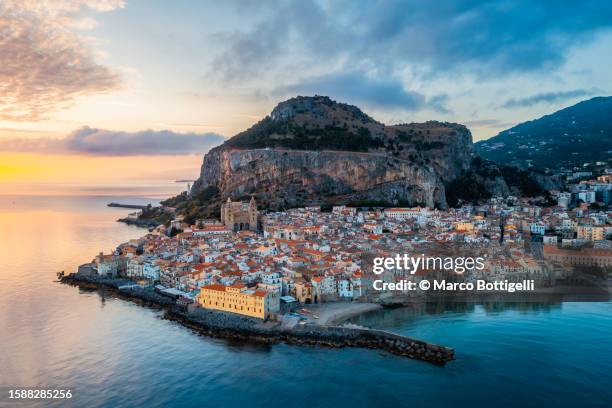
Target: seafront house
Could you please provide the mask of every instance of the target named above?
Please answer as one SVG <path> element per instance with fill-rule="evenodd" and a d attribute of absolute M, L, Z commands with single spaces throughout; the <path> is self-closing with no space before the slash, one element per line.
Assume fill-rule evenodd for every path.
<path fill-rule="evenodd" d="M 161 272 L 160 267 L 156 261 L 147 261 L 143 264 L 142 275 L 143 277 L 150 280 L 151 281 L 159 281 Z"/>
<path fill-rule="evenodd" d="M 280 295 L 276 292 L 267 291 L 260 289 L 252 289 L 248 288 L 242 284 L 240 283 L 227 286 L 216 284 L 207 285 L 200 288 L 200 292 L 197 298 L 197 302 L 204 308 L 234 313 L 266 320 L 280 311 Z"/>
<path fill-rule="evenodd" d="M 127 260 L 127 265 L 126 276 L 129 278 L 138 278 L 142 277 L 143 273 L 143 260 L 139 257 L 132 257 Z"/>
<path fill-rule="evenodd" d="M 117 277 L 118 275 L 122 275 L 125 273 L 127 265 L 127 258 L 112 254 L 108 255 L 104 255 L 101 251 L 94 259 L 93 264 L 96 271 L 98 275 L 103 276 Z"/>

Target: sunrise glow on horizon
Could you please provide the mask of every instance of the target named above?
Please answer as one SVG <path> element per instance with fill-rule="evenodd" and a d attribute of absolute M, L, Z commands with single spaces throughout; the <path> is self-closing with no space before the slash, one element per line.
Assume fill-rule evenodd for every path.
<path fill-rule="evenodd" d="M 347 10 L 338 2 L 286 2 L 252 5 L 206 2 L 134 2 L 121 0 L 56 2 L 5 0 L 0 6 L 0 26 L 4 34 L 0 42 L 4 65 L 0 72 L 0 194 L 27 190 L 26 185 L 46 184 L 51 190 L 67 183 L 93 184 L 120 183 L 130 180 L 166 180 L 197 177 L 203 153 L 265 117 L 278 102 L 293 96 L 321 94 L 359 107 L 375 119 L 388 124 L 437 119 L 466 124 L 476 140 L 491 137 L 521 121 L 533 119 L 583 99 L 607 93 L 612 74 L 607 68 L 612 58 L 606 51 L 612 42 L 607 18 L 583 8 L 580 16 L 560 10 L 550 14 L 546 7 L 520 1 L 506 7 L 467 6 L 451 2 L 447 8 L 420 4 L 419 16 L 392 2 L 377 8 L 368 3 Z M 438 26 L 430 23 L 447 19 L 457 22 L 453 25 Z M 319 35 L 312 36 L 312 26 L 319 26 Z M 525 19 L 523 9 L 530 8 L 530 19 Z M 591 24 L 578 24 L 580 17 Z"/>

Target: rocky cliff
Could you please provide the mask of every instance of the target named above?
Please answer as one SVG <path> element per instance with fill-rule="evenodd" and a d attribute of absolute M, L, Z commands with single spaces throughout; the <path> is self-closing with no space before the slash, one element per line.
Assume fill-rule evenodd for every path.
<path fill-rule="evenodd" d="M 377 153 L 341 151 L 328 151 L 290 150 L 281 148 L 267 149 L 239 149 L 222 147 L 210 152 L 205 158 L 196 188 L 214 186 L 220 190 L 222 198 L 229 197 L 237 198 L 254 195 L 262 206 L 274 209 L 329 203 L 346 203 L 366 200 L 429 205 L 445 205 L 443 182 L 431 168 L 415 166 L 409 161 Z"/>
<path fill-rule="evenodd" d="M 392 205 L 421 205 L 446 207 L 445 185 L 469 169 L 472 161 L 472 139 L 469 130 L 462 125 L 438 122 L 414 123 L 388 126 L 376 121 L 353 106 L 335 102 L 325 96 L 293 98 L 278 105 L 270 115 L 246 131 L 235 136 L 205 155 L 200 175 L 191 192 L 192 196 L 212 191 L 211 204 L 217 205 L 228 197 L 236 199 L 254 195 L 263 208 L 277 209 L 306 205 L 376 203 Z"/>

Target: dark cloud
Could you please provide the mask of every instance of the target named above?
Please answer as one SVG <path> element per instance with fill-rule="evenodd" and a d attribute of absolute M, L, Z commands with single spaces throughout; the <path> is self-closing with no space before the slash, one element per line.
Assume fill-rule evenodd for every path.
<path fill-rule="evenodd" d="M 596 94 L 597 90 L 576 89 L 568 91 L 552 92 L 541 93 L 522 98 L 513 98 L 506 101 L 501 107 L 509 109 L 525 107 L 529 107 L 541 103 L 553 103 L 562 102 L 570 99 Z"/>
<path fill-rule="evenodd" d="M 71 132 L 67 137 L 61 139 L 39 138 L 22 138 L 0 139 L 0 151 L 53 153 L 84 154 L 106 156 L 161 155 L 200 154 L 223 142 L 224 138 L 220 135 L 213 133 L 177 133 L 166 130 L 159 131 L 147 130 L 133 133 L 84 127 Z"/>
<path fill-rule="evenodd" d="M 77 96 L 104 93 L 117 88 L 120 82 L 119 77 L 108 68 L 96 62 L 93 53 L 79 36 L 70 30 L 75 21 L 75 14 L 84 6 L 100 11 L 107 11 L 122 6 L 121 0 L 108 0 L 99 2 L 84 0 L 76 0 L 68 2 L 20 0 L 3 0 L 0 4 L 0 53 L 2 60 L 0 67 L 0 120 L 23 121 L 31 121 L 44 119 L 51 113 L 70 106 Z"/>
<path fill-rule="evenodd" d="M 590 0 L 579 3 L 547 1 L 535 2 L 527 0 L 500 1 L 444 0 L 432 2 L 401 0 L 378 2 L 349 0 L 326 3 L 306 1 L 269 3 L 268 15 L 251 30 L 230 33 L 225 36 L 227 48 L 217 56 L 215 68 L 235 76 L 249 77 L 270 68 L 282 69 L 291 55 L 310 65 L 325 65 L 330 57 L 352 67 L 367 65 L 389 70 L 400 69 L 408 64 L 424 67 L 433 72 L 468 72 L 483 76 L 494 76 L 500 73 L 529 71 L 555 67 L 563 62 L 569 48 L 590 41 L 597 32 L 612 27 L 612 3 Z"/>
<path fill-rule="evenodd" d="M 273 63 L 276 56 L 284 53 L 286 42 L 282 34 L 287 31 L 287 26 L 276 25 L 272 27 L 265 24 L 260 24 L 254 28 L 255 35 L 251 36 L 245 36 L 239 33 L 218 33 L 213 36 L 212 41 L 228 45 L 225 51 L 212 62 L 213 72 L 220 74 L 224 80 L 231 80 L 238 79 L 245 74 L 244 67 L 257 67 L 261 69 L 269 68 L 268 62 Z"/>
<path fill-rule="evenodd" d="M 435 111 L 442 114 L 448 114 L 452 113 L 450 109 L 447 108 L 447 104 L 449 99 L 449 95 L 445 94 L 439 94 L 441 95 L 436 95 L 432 97 L 428 100 L 428 105 Z"/>
<path fill-rule="evenodd" d="M 333 98 L 355 104 L 360 104 L 372 107 L 391 108 L 398 108 L 408 110 L 415 110 L 420 109 L 426 105 L 426 100 L 425 96 L 417 92 L 405 90 L 399 81 L 391 79 L 374 79 L 357 72 L 338 73 L 306 79 L 295 84 L 278 88 L 273 91 L 273 95 L 279 97 L 293 96 L 297 94 L 307 95 L 318 94 L 327 95 Z"/>

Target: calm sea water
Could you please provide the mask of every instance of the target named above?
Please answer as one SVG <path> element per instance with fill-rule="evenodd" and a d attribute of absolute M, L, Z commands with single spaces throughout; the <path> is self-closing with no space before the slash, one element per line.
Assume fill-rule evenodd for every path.
<path fill-rule="evenodd" d="M 575 303 L 531 305 L 424 306 L 418 310 L 398 309 L 360 317 L 356 321 L 456 348 L 457 360 L 443 368 L 370 350 L 356 349 L 333 350 L 282 345 L 264 346 L 236 343 L 202 337 L 161 318 L 161 314 L 130 303 L 54 283 L 56 271 L 73 271 L 78 264 L 89 261 L 96 253 L 143 234 L 143 230 L 114 222 L 129 211 L 105 207 L 109 201 L 128 201 L 120 197 L 0 197 L 0 386 L 70 388 L 75 396 L 69 402 L 55 404 L 85 407 L 229 406 L 356 407 L 368 406 L 457 407 L 612 407 L 612 303 Z M 131 202 L 144 202 L 131 196 Z"/>

